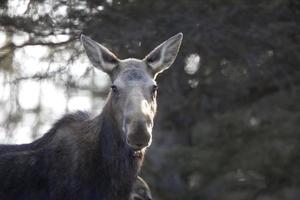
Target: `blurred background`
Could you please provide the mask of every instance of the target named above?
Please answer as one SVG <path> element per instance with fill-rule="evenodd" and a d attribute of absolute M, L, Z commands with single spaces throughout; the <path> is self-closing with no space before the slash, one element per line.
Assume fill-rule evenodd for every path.
<path fill-rule="evenodd" d="M 142 58 L 153 48 L 176 33 L 183 32 L 184 38 L 181 50 L 173 66 L 159 77 L 158 111 L 152 145 L 148 152 L 141 175 L 149 184 L 155 200 L 300 200 L 300 194 L 300 65 L 300 1 L 294 0 L 146 0 L 0 0 L 0 143 L 28 143 L 44 134 L 58 118 L 65 113 L 80 110 L 91 111 L 94 117 L 101 112 L 110 85 L 108 77 L 98 70 L 94 70 L 88 61 L 78 38 L 81 32 L 105 45 L 121 58 L 133 57 Z"/>

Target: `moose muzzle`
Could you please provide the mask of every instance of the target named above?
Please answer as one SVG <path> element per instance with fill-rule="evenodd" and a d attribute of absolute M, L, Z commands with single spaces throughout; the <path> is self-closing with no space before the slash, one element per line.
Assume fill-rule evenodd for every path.
<path fill-rule="evenodd" d="M 125 116 L 125 120 L 124 127 L 127 139 L 127 144 L 132 148 L 135 150 L 140 150 L 149 146 L 150 146 L 152 140 L 152 136 L 153 118 L 150 111 L 149 106 L 146 101 L 147 100 L 141 100 L 133 102 L 129 103 L 131 104 L 136 103 L 140 104 L 140 106 L 128 106 L 131 107 Z M 132 110 L 132 108 L 140 108 L 138 109 Z"/>

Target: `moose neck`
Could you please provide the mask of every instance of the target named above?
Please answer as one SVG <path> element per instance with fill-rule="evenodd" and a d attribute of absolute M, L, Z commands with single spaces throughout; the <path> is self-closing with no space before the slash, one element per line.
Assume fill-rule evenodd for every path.
<path fill-rule="evenodd" d="M 101 125 L 101 132 L 100 137 L 102 150 L 104 154 L 103 157 L 105 158 L 108 156 L 128 152 L 129 150 L 126 144 L 126 140 L 124 135 L 118 127 L 118 123 L 114 115 L 113 116 L 112 103 L 109 95 L 108 100 L 103 109 L 103 111 L 101 115 L 102 120 Z"/>

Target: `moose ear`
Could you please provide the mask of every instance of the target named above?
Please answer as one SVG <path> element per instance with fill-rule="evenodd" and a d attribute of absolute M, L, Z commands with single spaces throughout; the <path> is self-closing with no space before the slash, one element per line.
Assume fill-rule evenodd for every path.
<path fill-rule="evenodd" d="M 93 66 L 111 75 L 113 71 L 118 65 L 119 59 L 111 52 L 105 47 L 101 45 L 95 41 L 86 36 L 82 34 L 81 37 L 81 41 L 85 49 L 87 55 Z"/>
<path fill-rule="evenodd" d="M 148 54 L 144 59 L 150 68 L 154 75 L 155 78 L 157 76 L 156 75 L 169 68 L 173 63 L 174 62 L 179 50 L 183 36 L 183 34 L 182 33 L 178 33 L 161 44 Z"/>

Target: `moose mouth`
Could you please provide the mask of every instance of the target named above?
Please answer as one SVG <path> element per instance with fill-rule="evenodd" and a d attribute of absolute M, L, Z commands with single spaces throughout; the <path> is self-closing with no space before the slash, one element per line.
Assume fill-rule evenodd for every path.
<path fill-rule="evenodd" d="M 135 145 L 131 144 L 127 139 L 126 142 L 128 146 L 129 150 L 130 148 L 131 155 L 135 158 L 143 158 L 144 155 L 146 150 L 149 145 Z"/>
<path fill-rule="evenodd" d="M 143 154 L 142 150 L 136 150 L 133 152 L 133 156 L 137 158 L 141 158 L 143 155 Z"/>
<path fill-rule="evenodd" d="M 142 158 L 144 154 L 145 150 L 143 149 L 133 149 L 132 147 L 132 156 L 135 158 Z"/>

